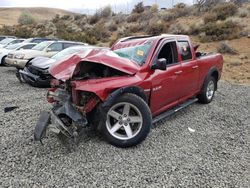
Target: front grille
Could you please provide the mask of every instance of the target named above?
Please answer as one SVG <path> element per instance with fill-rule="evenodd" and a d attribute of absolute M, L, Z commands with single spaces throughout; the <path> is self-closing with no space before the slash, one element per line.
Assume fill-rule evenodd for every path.
<path fill-rule="evenodd" d="M 28 69 L 31 73 L 35 75 L 40 76 L 40 78 L 45 79 L 51 78 L 51 75 L 48 74 L 44 72 L 45 70 L 38 68 L 34 66 L 30 65 L 29 67 L 28 65 Z"/>

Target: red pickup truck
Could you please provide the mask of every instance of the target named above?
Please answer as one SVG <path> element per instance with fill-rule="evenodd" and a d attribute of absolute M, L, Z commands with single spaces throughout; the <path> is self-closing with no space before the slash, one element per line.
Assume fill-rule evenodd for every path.
<path fill-rule="evenodd" d="M 90 49 L 82 53 L 69 57 L 54 65 L 50 68 L 49 72 L 56 79 L 51 82 L 53 87 L 48 91 L 47 98 L 48 102 L 53 103 L 53 107 L 51 111 L 42 113 L 37 123 L 35 130 L 35 140 L 41 141 L 45 134 L 46 130 L 49 126 L 57 133 L 63 134 L 65 137 L 77 139 L 85 126 L 93 126 L 100 130 L 108 142 L 119 147 L 128 147 L 136 145 L 143 141 L 150 131 L 152 124 L 189 105 L 197 101 L 207 104 L 211 102 L 217 89 L 217 83 L 221 76 L 223 64 L 223 57 L 219 54 L 196 52 L 197 47 L 193 47 L 191 42 L 188 36 L 180 35 L 161 35 L 159 36 L 140 36 L 123 38 L 118 41 L 109 49 Z"/>

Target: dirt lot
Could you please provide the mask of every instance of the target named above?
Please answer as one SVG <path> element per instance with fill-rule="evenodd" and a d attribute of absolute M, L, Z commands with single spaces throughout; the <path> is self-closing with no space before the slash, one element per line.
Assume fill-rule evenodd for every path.
<path fill-rule="evenodd" d="M 33 142 L 33 129 L 40 112 L 50 108 L 45 99 L 46 90 L 29 87 L 28 85 L 21 85 L 14 76 L 14 69 L 0 66 L 0 118 L 0 187 L 32 187 L 63 187 L 73 186 L 80 187 L 91 187 L 95 186 L 110 187 L 126 186 L 141 187 L 163 186 L 168 187 L 249 187 L 250 181 L 250 87 L 232 85 L 226 82 L 220 82 L 219 89 L 213 102 L 208 105 L 195 104 L 156 125 L 144 143 L 136 147 L 128 149 L 118 149 L 106 143 L 98 134 L 88 131 L 76 151 L 70 152 L 58 142 L 57 137 L 52 135 L 44 140 L 45 146 Z M 19 108 L 7 113 L 3 112 L 4 107 L 18 105 Z M 195 132 L 188 130 L 192 128 Z"/>

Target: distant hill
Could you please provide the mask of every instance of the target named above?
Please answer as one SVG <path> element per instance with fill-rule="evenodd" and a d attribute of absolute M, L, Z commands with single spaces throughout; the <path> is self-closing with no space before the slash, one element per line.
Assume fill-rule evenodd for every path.
<path fill-rule="evenodd" d="M 0 26 L 3 25 L 9 25 L 9 26 L 17 24 L 20 14 L 25 11 L 30 13 L 38 22 L 45 20 L 48 20 L 54 18 L 56 14 L 63 15 L 72 15 L 76 14 L 65 10 L 60 9 L 48 8 L 41 7 L 27 8 L 21 8 L 17 7 L 13 8 L 6 8 L 0 7 Z"/>

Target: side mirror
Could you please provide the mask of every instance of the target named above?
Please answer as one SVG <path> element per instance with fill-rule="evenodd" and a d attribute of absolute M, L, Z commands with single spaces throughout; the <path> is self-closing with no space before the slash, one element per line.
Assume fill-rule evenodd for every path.
<path fill-rule="evenodd" d="M 166 70 L 167 68 L 167 62 L 165 58 L 160 58 L 162 59 L 158 59 L 155 64 L 152 65 L 151 69 L 154 70 Z"/>

